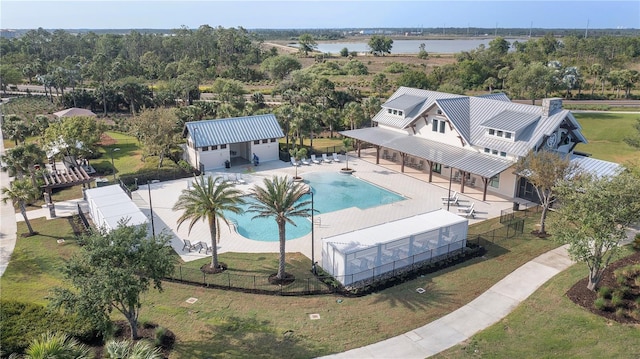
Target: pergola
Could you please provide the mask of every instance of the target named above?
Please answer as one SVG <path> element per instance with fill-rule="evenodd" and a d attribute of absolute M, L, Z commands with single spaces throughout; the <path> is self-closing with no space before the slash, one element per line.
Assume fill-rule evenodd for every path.
<path fill-rule="evenodd" d="M 45 199 L 48 204 L 52 204 L 51 196 L 53 188 L 64 188 L 82 184 L 84 186 L 88 186 L 92 179 L 87 173 L 82 166 L 72 166 L 74 167 L 69 167 L 62 170 L 56 170 L 48 172 L 44 172 L 43 175 L 44 185 L 41 186 L 46 194 Z"/>
<path fill-rule="evenodd" d="M 483 201 L 485 201 L 489 179 L 510 167 L 514 164 L 507 160 L 426 139 L 400 132 L 377 127 L 373 127 L 340 132 L 343 136 L 355 139 L 359 158 L 362 142 L 372 144 L 376 149 L 376 164 L 379 164 L 381 148 L 387 148 L 401 153 L 401 172 L 404 172 L 405 160 L 407 156 L 413 156 L 425 160 L 429 169 L 429 182 L 432 182 L 433 164 L 439 164 L 459 170 L 462 174 L 460 192 L 464 192 L 466 174 L 473 174 L 479 176 L 483 183 Z"/>

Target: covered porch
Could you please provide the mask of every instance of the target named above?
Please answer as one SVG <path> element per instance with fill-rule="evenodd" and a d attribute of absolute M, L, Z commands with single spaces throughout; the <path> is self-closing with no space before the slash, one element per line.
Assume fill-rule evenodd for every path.
<path fill-rule="evenodd" d="M 344 136 L 355 139 L 355 150 L 358 157 L 365 156 L 369 157 L 373 156 L 375 164 L 393 166 L 401 173 L 412 173 L 416 175 L 426 175 L 425 181 L 431 183 L 446 179 L 447 186 L 455 186 L 451 188 L 461 193 L 473 192 L 478 188 L 482 194 L 481 200 L 486 201 L 488 196 L 487 189 L 492 178 L 512 166 L 511 161 L 486 155 L 399 132 L 376 127 L 340 132 Z"/>

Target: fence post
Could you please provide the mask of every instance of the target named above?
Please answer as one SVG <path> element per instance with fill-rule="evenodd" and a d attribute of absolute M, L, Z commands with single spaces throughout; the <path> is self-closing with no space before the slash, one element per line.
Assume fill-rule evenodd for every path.
<path fill-rule="evenodd" d="M 180 280 L 183 281 L 182 268 L 183 267 L 179 266 L 179 270 Z"/>
<path fill-rule="evenodd" d="M 255 291 L 256 288 L 256 277 L 254 274 L 253 279 L 253 285 Z"/>
<path fill-rule="evenodd" d="M 231 288 L 231 282 L 230 273 L 227 273 L 228 279 L 228 287 Z"/>
<path fill-rule="evenodd" d="M 203 272 L 203 285 L 207 285 L 206 278 L 206 273 Z"/>

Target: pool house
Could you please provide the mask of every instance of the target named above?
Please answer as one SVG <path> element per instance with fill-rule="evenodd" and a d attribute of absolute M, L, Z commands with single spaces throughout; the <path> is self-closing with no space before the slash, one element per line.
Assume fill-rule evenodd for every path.
<path fill-rule="evenodd" d="M 358 286 L 384 274 L 407 270 L 413 265 L 432 260 L 437 260 L 445 255 L 460 252 L 465 248 L 468 229 L 468 220 L 445 210 L 440 209 L 410 217 L 333 236 L 322 239 L 322 268 L 345 286 Z"/>
<path fill-rule="evenodd" d="M 278 139 L 285 136 L 274 114 L 251 116 L 232 118 L 187 122 L 183 134 L 187 141 L 187 147 L 185 151 L 185 160 L 191 164 L 194 168 L 198 168 L 202 171 L 213 170 L 232 166 L 253 164 L 256 157 L 259 162 L 279 160 L 279 148 Z"/>

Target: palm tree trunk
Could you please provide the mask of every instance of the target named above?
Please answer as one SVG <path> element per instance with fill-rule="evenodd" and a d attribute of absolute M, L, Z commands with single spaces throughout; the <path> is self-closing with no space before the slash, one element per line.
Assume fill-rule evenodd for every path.
<path fill-rule="evenodd" d="M 279 251 L 280 249 L 279 264 L 277 278 L 281 280 L 285 279 L 285 246 L 286 242 L 285 225 L 285 221 L 278 221 L 279 239 Z"/>
<path fill-rule="evenodd" d="M 21 213 L 28 228 L 29 232 L 30 235 L 36 234 L 35 233 L 29 221 L 26 210 L 24 201 L 20 201 L 19 204 Z"/>
<path fill-rule="evenodd" d="M 215 216 L 209 216 L 209 224 L 211 241 L 212 245 L 211 258 L 211 269 L 218 269 L 219 265 L 217 249 L 217 239 L 216 234 L 217 236 L 216 220 Z"/>

